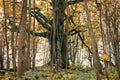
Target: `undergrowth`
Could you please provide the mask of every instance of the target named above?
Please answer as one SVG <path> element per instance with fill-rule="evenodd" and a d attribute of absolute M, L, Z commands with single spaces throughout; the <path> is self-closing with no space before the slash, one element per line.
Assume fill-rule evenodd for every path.
<path fill-rule="evenodd" d="M 44 66 L 42 67 L 38 70 L 30 70 L 26 72 L 25 73 L 23 77 L 22 76 L 22 80 L 96 80 L 96 77 L 95 72 L 93 68 L 85 68 L 80 65 L 73 65 L 68 67 L 70 68 L 68 69 L 62 69 L 60 68 L 53 73 L 52 71 L 51 73 L 51 67 L 49 66 Z M 117 75 L 115 68 L 107 68 L 107 72 L 108 70 L 110 80 L 117 80 L 116 73 Z M 1 76 L 0 74 L 0 80 L 18 80 L 16 77 L 15 79 L 13 74 L 8 74 L 10 73 L 6 74 L 3 76 L 3 75 Z M 105 75 L 101 75 L 102 79 L 102 80 L 106 80 L 106 76 Z M 103 72 L 104 74 L 104 70 L 103 68 Z"/>

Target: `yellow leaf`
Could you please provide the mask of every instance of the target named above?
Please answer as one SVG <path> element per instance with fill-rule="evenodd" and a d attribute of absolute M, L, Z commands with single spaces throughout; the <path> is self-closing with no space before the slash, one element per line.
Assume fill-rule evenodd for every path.
<path fill-rule="evenodd" d="M 90 39 L 86 39 L 85 42 L 87 45 L 91 45 L 91 40 Z"/>
<path fill-rule="evenodd" d="M 102 62 L 103 61 L 107 61 L 108 59 L 108 54 L 104 53 L 103 53 L 101 57 Z"/>

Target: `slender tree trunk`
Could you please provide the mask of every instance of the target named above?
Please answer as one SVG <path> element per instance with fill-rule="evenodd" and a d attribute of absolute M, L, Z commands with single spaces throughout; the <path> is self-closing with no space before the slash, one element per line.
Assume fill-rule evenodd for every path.
<path fill-rule="evenodd" d="M 5 44 L 4 46 L 5 42 L 5 41 L 4 37 L 5 39 L 4 34 L 4 29 L 2 29 L 2 58 L 3 60 L 2 65 L 4 62 L 4 57 L 5 53 L 4 55 L 5 48 Z M 3 68 L 4 70 L 4 66 L 3 64 Z"/>
<path fill-rule="evenodd" d="M 9 53 L 9 44 L 7 36 L 7 25 L 6 27 L 7 21 L 7 15 L 6 17 L 7 13 L 7 2 L 4 0 L 3 1 L 4 13 L 4 32 L 5 36 L 4 34 L 5 38 L 5 42 L 6 46 L 7 53 L 6 51 L 7 55 L 7 68 L 8 70 L 10 66 Z"/>
<path fill-rule="evenodd" d="M 28 70 L 31 66 L 31 62 L 30 53 L 30 33 L 28 31 L 27 38 L 27 64 L 28 62 L 27 66 Z M 30 29 L 31 23 L 31 0 L 27 0 L 29 1 L 29 20 L 28 18 L 29 23 L 27 29 L 31 30 Z"/>
<path fill-rule="evenodd" d="M 52 0 L 53 6 L 53 25 L 52 30 L 51 34 L 52 32 L 51 39 L 51 43 L 52 47 L 51 45 L 52 59 L 51 57 L 52 61 L 52 65 L 56 65 L 57 63 L 57 53 L 56 49 L 57 45 L 56 46 L 57 42 L 56 37 L 57 34 L 56 33 L 58 26 L 58 13 L 57 15 L 58 8 L 58 4 L 59 4 L 57 0 Z"/>
<path fill-rule="evenodd" d="M 32 41 L 33 45 L 32 49 L 33 47 L 33 53 L 32 51 L 33 56 L 32 65 L 32 69 L 35 69 L 35 62 L 36 54 L 36 50 L 35 45 L 36 47 L 35 38 L 35 34 L 33 34 L 33 43 Z M 35 31 L 35 19 L 34 17 L 33 24 L 33 31 Z M 33 1 L 34 11 L 35 13 L 35 0 Z"/>
<path fill-rule="evenodd" d="M 101 80 L 100 73 L 99 74 L 100 67 L 99 62 L 98 58 L 99 60 L 98 53 L 97 44 L 95 40 L 95 36 L 93 30 L 92 31 L 92 26 L 90 18 L 90 16 L 87 4 L 87 0 L 83 0 L 85 1 L 85 7 L 87 19 L 88 27 L 91 40 L 91 44 L 93 56 L 93 64 L 95 69 L 97 80 Z"/>
<path fill-rule="evenodd" d="M 34 49 L 33 54 L 32 67 L 33 70 L 35 70 L 35 63 L 36 53 L 37 45 L 34 41 L 33 43 Z"/>
<path fill-rule="evenodd" d="M 14 72 L 14 73 L 16 77 L 16 57 L 14 45 L 14 36 L 15 24 L 15 20 L 16 16 L 14 15 L 16 15 L 15 10 L 15 4 L 16 0 L 13 0 L 13 6 L 12 4 L 13 10 L 13 24 L 11 32 L 11 42 L 12 54 L 12 59 Z"/>
<path fill-rule="evenodd" d="M 25 47 L 26 49 L 25 41 L 26 35 L 25 37 L 26 31 L 26 27 L 27 13 L 27 0 L 22 0 L 23 5 L 22 6 L 22 10 L 21 19 L 19 27 L 19 41 L 18 46 L 19 44 L 18 49 L 18 62 L 17 71 L 17 75 L 20 79 L 26 70 L 26 64 L 27 60 L 26 60 Z"/>
<path fill-rule="evenodd" d="M 102 41 L 103 49 L 104 54 L 106 52 L 104 46 L 105 48 L 105 41 L 104 37 L 105 39 L 104 30 L 102 24 L 102 5 L 100 4 L 99 8 L 100 20 L 100 28 L 101 32 L 100 30 L 101 34 Z"/>
<path fill-rule="evenodd" d="M 2 46 L 2 33 L 0 31 L 0 69 L 3 69 L 3 59 Z"/>

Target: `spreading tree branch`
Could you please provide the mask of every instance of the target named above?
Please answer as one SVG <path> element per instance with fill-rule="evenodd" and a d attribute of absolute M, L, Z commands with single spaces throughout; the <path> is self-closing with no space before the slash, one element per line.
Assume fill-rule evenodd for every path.
<path fill-rule="evenodd" d="M 36 18 L 37 21 L 46 29 L 50 31 L 51 30 L 51 26 L 49 25 L 52 25 L 52 20 L 51 20 L 47 18 L 37 9 L 38 10 L 32 11 L 31 15 L 35 18 Z"/>
<path fill-rule="evenodd" d="M 47 38 L 50 36 L 50 32 L 36 32 L 28 29 L 25 31 L 31 34 L 31 35 L 36 36 Z"/>
<path fill-rule="evenodd" d="M 51 27 L 39 17 L 38 16 L 37 14 L 34 14 L 34 16 L 36 19 L 42 26 L 43 27 L 48 30 L 50 31 L 51 29 Z"/>
<path fill-rule="evenodd" d="M 36 14 L 44 20 L 45 22 L 50 24 L 51 26 L 53 22 L 53 20 L 51 20 L 41 13 L 39 8 L 37 7 L 36 6 L 35 11 L 33 9 L 31 12 L 32 15 Z"/>
<path fill-rule="evenodd" d="M 72 29 L 72 30 L 68 32 L 68 35 L 72 35 L 71 36 L 76 34 L 80 32 L 84 32 L 88 30 L 81 31 L 81 30 Z"/>
<path fill-rule="evenodd" d="M 50 32 L 36 32 L 29 29 L 26 29 L 26 32 L 30 33 L 32 35 L 41 37 L 48 38 L 50 36 Z M 18 26 L 15 25 L 14 32 L 19 32 L 19 30 Z M 9 23 L 12 27 L 13 26 L 13 22 L 9 19 Z M 8 28 L 11 32 L 12 30 L 12 28 L 7 27 L 7 30 Z"/>

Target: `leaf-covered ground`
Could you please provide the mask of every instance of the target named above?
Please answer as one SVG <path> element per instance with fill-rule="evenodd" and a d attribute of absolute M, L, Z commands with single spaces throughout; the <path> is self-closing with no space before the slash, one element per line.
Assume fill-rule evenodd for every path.
<path fill-rule="evenodd" d="M 22 79 L 23 80 L 96 80 L 94 69 L 88 68 L 83 68 L 80 66 L 72 66 L 68 69 L 60 69 L 60 68 L 56 71 L 55 69 L 50 67 L 51 66 L 45 66 L 41 67 L 37 68 L 37 69 L 36 71 L 30 70 L 26 72 Z M 14 78 L 14 77 L 13 73 L 7 72 L 4 73 L 6 74 L 2 74 L 1 72 L 0 76 L 0 80 L 17 80 L 17 78 Z M 120 80 L 117 78 L 117 74 L 114 68 L 108 68 L 108 71 L 110 80 Z M 102 79 L 103 80 L 107 80 L 105 75 L 101 75 Z M 103 71 L 105 74 L 104 68 Z"/>

